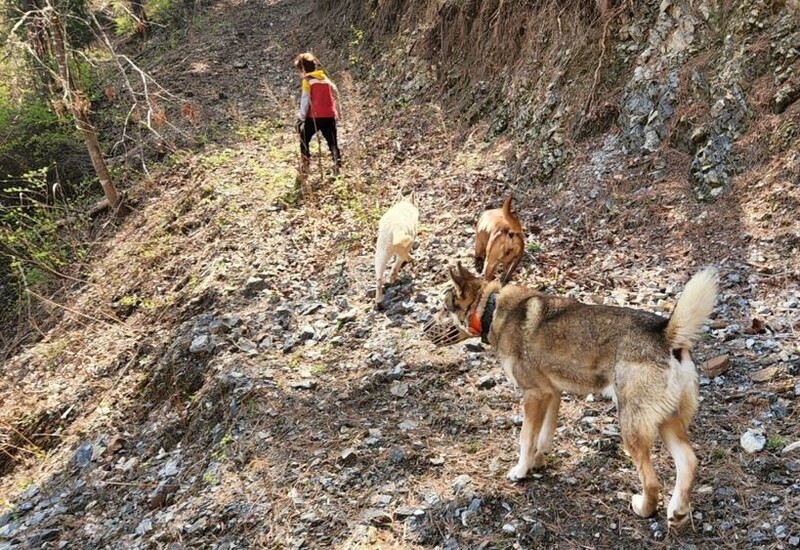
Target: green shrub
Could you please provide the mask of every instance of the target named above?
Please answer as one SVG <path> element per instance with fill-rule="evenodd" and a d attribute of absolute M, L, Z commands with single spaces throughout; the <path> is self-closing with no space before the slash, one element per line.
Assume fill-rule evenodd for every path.
<path fill-rule="evenodd" d="M 0 278 L 4 279 L 4 295 L 0 297 L 3 309 L 10 310 L 16 298 L 25 289 L 39 289 L 45 287 L 68 265 L 84 256 L 82 241 L 76 237 L 76 231 L 81 230 L 83 222 L 62 207 L 62 203 L 48 201 L 48 186 L 46 178 L 46 168 L 20 175 L 17 187 L 6 187 L 0 195 Z"/>
<path fill-rule="evenodd" d="M 17 103 L 11 101 L 9 97 L 0 90 L 0 176 L 0 190 L 22 184 L 21 178 L 25 174 L 43 167 L 59 167 L 58 176 L 61 181 L 68 181 L 81 178 L 85 172 L 84 168 L 89 161 L 80 136 L 71 121 L 60 121 L 45 103 L 30 99 Z"/>

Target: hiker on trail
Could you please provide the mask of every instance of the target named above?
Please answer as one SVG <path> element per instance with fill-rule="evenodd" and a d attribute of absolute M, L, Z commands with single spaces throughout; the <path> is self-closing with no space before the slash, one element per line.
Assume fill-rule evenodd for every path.
<path fill-rule="evenodd" d="M 297 115 L 296 127 L 301 139 L 301 162 L 299 178 L 304 181 L 309 172 L 310 160 L 309 144 L 317 132 L 321 132 L 327 143 L 334 162 L 334 175 L 338 177 L 341 164 L 341 157 L 337 139 L 337 114 L 334 96 L 335 86 L 321 68 L 319 61 L 310 51 L 297 56 L 294 61 L 294 65 L 300 72 L 302 76 L 300 105 Z"/>

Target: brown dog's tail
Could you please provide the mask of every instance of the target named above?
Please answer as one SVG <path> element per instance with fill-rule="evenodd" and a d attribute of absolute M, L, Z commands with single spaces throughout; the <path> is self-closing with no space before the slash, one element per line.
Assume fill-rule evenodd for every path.
<path fill-rule="evenodd" d="M 504 201 L 502 208 L 503 209 L 503 213 L 506 218 L 512 218 L 513 216 L 511 209 L 511 205 L 513 194 L 509 193 L 509 194 Z"/>
<path fill-rule="evenodd" d="M 701 326 L 712 312 L 717 294 L 717 282 L 718 278 L 716 269 L 709 267 L 693 276 L 686 285 L 683 293 L 677 303 L 666 328 L 666 336 L 671 349 L 689 349 L 699 332 Z"/>

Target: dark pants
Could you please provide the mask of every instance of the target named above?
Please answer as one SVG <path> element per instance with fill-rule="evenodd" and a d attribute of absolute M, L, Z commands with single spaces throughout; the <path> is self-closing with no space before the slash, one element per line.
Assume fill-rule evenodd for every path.
<path fill-rule="evenodd" d="M 301 153 L 304 158 L 310 158 L 309 144 L 311 140 L 320 130 L 327 143 L 332 155 L 334 162 L 338 165 L 341 161 L 340 151 L 338 147 L 336 122 L 336 118 L 307 118 L 304 123 L 301 133 Z"/>

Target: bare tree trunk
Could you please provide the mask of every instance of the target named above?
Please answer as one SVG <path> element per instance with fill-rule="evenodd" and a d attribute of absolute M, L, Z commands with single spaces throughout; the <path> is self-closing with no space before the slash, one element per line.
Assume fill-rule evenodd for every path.
<path fill-rule="evenodd" d="M 77 128 L 81 131 L 94 168 L 104 192 L 106 198 L 111 208 L 118 208 L 120 201 L 120 196 L 115 187 L 112 181 L 102 154 L 98 138 L 94 129 L 90 124 L 85 110 L 77 108 L 72 110 L 72 114 L 76 121 Z"/>
<path fill-rule="evenodd" d="M 82 132 L 87 149 L 97 176 L 101 184 L 107 201 L 110 207 L 115 209 L 119 206 L 121 198 L 110 177 L 95 130 L 88 120 L 89 101 L 85 99 L 81 91 L 74 89 L 67 57 L 67 45 L 58 14 L 53 14 L 49 19 L 51 33 L 58 69 L 59 79 L 63 90 L 64 100 L 68 110 L 75 120 L 77 128 Z"/>

